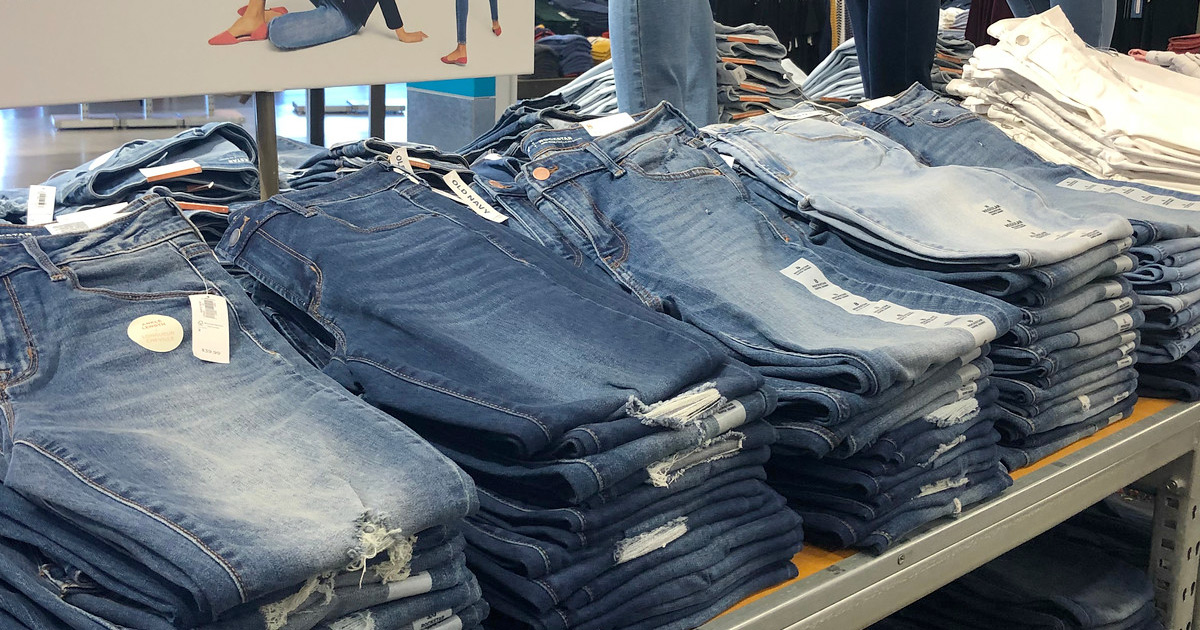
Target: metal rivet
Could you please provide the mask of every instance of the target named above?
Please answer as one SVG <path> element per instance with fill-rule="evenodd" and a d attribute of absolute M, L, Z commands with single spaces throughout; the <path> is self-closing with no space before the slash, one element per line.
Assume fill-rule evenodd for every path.
<path fill-rule="evenodd" d="M 533 170 L 532 174 L 534 178 L 540 181 L 544 181 L 550 177 L 551 172 L 548 168 L 544 167 L 538 167 Z"/>

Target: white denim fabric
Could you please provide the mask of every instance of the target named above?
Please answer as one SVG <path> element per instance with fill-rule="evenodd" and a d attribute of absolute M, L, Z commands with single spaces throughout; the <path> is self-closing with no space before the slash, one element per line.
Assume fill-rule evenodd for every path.
<path fill-rule="evenodd" d="M 1147 51 L 1146 58 L 1147 62 L 1193 78 L 1200 79 L 1200 55 L 1192 53 L 1177 53 L 1166 51 Z"/>

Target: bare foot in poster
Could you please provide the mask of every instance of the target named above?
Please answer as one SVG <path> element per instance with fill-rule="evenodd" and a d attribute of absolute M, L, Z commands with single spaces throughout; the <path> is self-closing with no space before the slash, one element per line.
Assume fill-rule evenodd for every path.
<path fill-rule="evenodd" d="M 429 36 L 422 31 L 409 32 L 402 27 L 400 28 L 394 29 L 398 40 L 405 43 L 416 43 L 424 40 Z"/>
<path fill-rule="evenodd" d="M 229 45 L 247 41 L 256 41 L 265 40 L 267 36 L 267 26 L 270 21 L 287 13 L 287 9 L 281 7 L 265 8 L 265 0 L 252 0 L 238 12 L 240 17 L 225 31 L 211 38 L 208 43 L 212 45 Z"/>

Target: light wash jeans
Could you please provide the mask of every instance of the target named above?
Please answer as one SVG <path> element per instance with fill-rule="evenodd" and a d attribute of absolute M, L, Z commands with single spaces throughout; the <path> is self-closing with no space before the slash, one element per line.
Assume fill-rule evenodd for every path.
<path fill-rule="evenodd" d="M 691 121 L 700 127 L 717 122 L 716 74 L 709 64 L 695 61 L 717 58 L 714 21 L 708 0 L 615 0 L 611 3 L 609 19 L 618 103 L 621 111 L 633 113 L 650 109 L 663 100 L 681 109 Z"/>

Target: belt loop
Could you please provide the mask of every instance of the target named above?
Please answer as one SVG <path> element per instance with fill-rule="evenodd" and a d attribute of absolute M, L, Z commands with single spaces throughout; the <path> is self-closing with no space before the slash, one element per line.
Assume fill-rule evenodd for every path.
<path fill-rule="evenodd" d="M 612 157 L 594 142 L 589 142 L 583 146 L 587 151 L 595 156 L 604 163 L 615 178 L 620 177 L 625 174 L 626 171 L 612 159 Z"/>
<path fill-rule="evenodd" d="M 37 263 L 40 268 L 47 272 L 52 281 L 59 281 L 64 280 L 66 276 L 61 269 L 54 264 L 40 247 L 37 242 L 36 237 L 29 236 L 21 240 L 21 244 L 29 254 Z"/>

